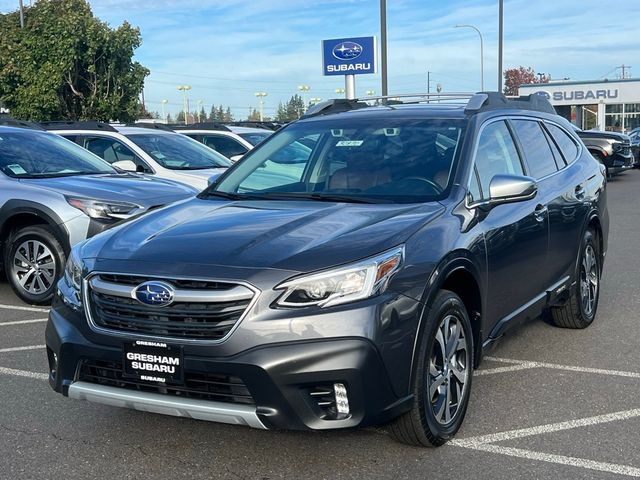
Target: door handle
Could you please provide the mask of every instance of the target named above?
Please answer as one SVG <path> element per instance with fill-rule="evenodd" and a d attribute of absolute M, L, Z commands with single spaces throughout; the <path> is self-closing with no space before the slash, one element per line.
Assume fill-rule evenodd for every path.
<path fill-rule="evenodd" d="M 548 208 L 546 205 L 538 204 L 535 209 L 534 212 L 534 216 L 537 221 L 540 222 L 544 221 L 545 217 L 546 216 L 548 212 Z"/>
<path fill-rule="evenodd" d="M 585 196 L 586 195 L 586 191 L 585 188 L 581 185 L 577 185 L 575 188 L 575 195 L 578 200 L 582 200 Z"/>

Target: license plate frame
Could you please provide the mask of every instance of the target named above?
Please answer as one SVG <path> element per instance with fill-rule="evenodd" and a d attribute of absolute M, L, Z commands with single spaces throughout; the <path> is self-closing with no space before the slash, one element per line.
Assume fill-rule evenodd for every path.
<path fill-rule="evenodd" d="M 184 356 L 182 346 L 158 342 L 136 340 L 123 343 L 123 377 L 140 381 L 154 383 L 184 384 Z"/>

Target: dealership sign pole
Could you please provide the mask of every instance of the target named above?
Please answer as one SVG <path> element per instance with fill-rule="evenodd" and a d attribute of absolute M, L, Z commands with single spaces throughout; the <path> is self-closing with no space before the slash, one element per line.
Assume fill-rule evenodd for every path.
<path fill-rule="evenodd" d="M 328 76 L 345 75 L 345 95 L 347 99 L 356 99 L 355 82 L 355 75 L 364 74 L 371 74 L 377 72 L 377 48 L 375 35 L 368 37 L 363 37 L 323 40 L 322 44 L 323 60 L 323 75 Z"/>

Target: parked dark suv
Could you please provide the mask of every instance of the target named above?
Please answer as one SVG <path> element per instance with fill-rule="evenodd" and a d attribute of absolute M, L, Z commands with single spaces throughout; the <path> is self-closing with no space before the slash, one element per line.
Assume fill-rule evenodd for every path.
<path fill-rule="evenodd" d="M 563 118 L 540 95 L 510 101 L 500 94 L 481 92 L 456 105 L 456 95 L 441 97 L 442 103 L 389 104 L 370 107 L 358 101 L 333 101 L 317 106 L 304 119 L 287 126 L 253 150 L 197 198 L 150 214 L 106 232 L 74 249 L 46 328 L 51 387 L 69 397 L 167 414 L 264 428 L 335 429 L 390 422 L 395 438 L 413 445 L 441 445 L 454 435 L 463 421 L 471 390 L 473 368 L 478 366 L 483 353 L 511 327 L 548 311 L 558 327 L 585 328 L 595 320 L 609 227 L 604 171 Z M 310 147 L 306 157 L 279 164 L 278 153 L 296 141 Z"/>
<path fill-rule="evenodd" d="M 574 127 L 577 133 L 591 154 L 606 167 L 607 177 L 633 168 L 635 164 L 635 159 L 630 137 L 621 133 L 613 132 L 605 132 L 594 130 L 585 131 Z"/>

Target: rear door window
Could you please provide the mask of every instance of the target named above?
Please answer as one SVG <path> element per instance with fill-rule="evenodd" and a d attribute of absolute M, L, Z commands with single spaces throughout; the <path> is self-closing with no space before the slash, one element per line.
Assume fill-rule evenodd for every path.
<path fill-rule="evenodd" d="M 530 175 L 535 178 L 539 179 L 548 175 L 556 172 L 558 169 L 551 149 L 539 122 L 532 120 L 511 120 L 523 151 Z"/>

